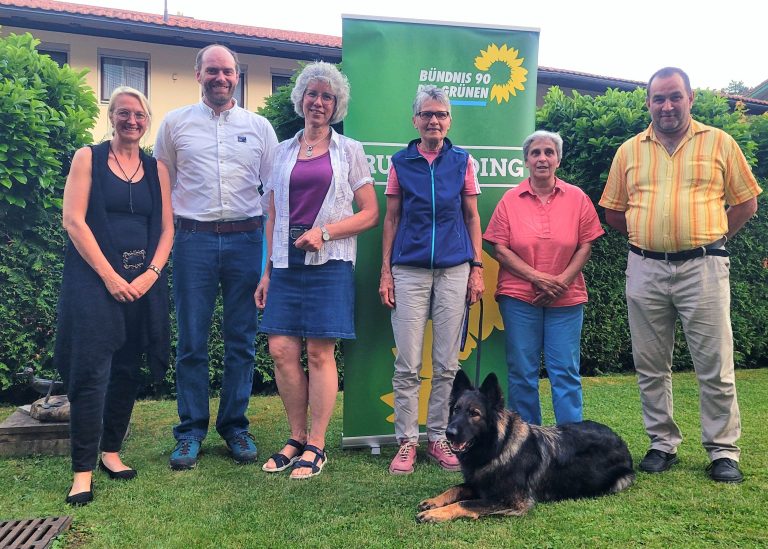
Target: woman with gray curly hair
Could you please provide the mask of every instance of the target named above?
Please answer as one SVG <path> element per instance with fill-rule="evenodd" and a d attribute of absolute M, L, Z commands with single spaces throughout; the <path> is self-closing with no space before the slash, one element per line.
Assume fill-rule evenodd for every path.
<path fill-rule="evenodd" d="M 350 88 L 346 78 L 332 63 L 316 62 L 306 66 L 298 77 L 291 95 L 296 112 L 305 119 L 304 129 L 277 147 L 265 181 L 263 202 L 268 215 L 265 232 L 269 259 L 255 294 L 256 306 L 265 310 L 260 330 L 268 334 L 269 350 L 275 364 L 275 378 L 291 429 L 290 437 L 281 451 L 272 455 L 262 468 L 268 472 L 279 472 L 292 467 L 291 478 L 302 479 L 318 475 L 328 459 L 324 449 L 326 431 L 336 400 L 338 381 L 334 351 L 337 338 L 354 339 L 354 288 L 353 271 L 356 254 L 356 235 L 377 225 L 379 213 L 373 182 L 361 144 L 334 131 L 331 124 L 341 121 L 347 112 Z M 308 376 L 303 370 L 300 359 L 305 344 L 308 360 Z M 353 201 L 359 211 L 353 212 Z"/>

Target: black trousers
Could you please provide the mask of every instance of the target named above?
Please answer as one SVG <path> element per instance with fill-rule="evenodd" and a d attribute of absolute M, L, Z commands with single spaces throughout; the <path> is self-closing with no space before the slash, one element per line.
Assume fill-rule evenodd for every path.
<path fill-rule="evenodd" d="M 116 452 L 120 450 L 127 430 L 132 411 L 141 382 L 141 352 L 140 337 L 144 303 L 140 300 L 120 305 L 125 316 L 126 334 L 125 344 L 113 354 L 100 352 L 96 348 L 71 364 L 68 394 L 70 405 L 70 430 L 72 470 L 76 472 L 87 472 L 95 469 L 100 450 L 107 452 Z"/>

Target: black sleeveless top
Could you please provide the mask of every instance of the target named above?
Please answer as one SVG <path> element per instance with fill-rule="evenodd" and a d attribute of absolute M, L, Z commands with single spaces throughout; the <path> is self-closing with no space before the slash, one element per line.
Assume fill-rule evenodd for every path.
<path fill-rule="evenodd" d="M 151 259 L 147 255 L 149 219 L 152 213 L 153 202 L 146 176 L 133 183 L 129 183 L 120 178 L 107 168 L 102 189 L 112 244 L 123 260 L 119 272 L 126 280 L 131 281 L 145 270 Z"/>

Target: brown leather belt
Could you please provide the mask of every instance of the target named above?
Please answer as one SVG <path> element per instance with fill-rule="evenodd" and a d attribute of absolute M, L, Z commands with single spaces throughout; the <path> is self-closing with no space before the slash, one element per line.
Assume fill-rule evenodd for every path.
<path fill-rule="evenodd" d="M 721 247 L 724 243 L 725 239 L 720 239 L 714 243 L 696 248 L 677 252 L 659 252 L 644 250 L 631 244 L 629 246 L 630 251 L 636 254 L 648 259 L 672 261 L 683 261 L 706 256 L 708 255 L 712 256 L 729 257 L 729 252 Z"/>
<path fill-rule="evenodd" d="M 256 217 L 251 219 L 232 221 L 217 221 L 207 222 L 181 218 L 177 218 L 176 225 L 177 229 L 188 231 L 211 232 L 219 234 L 238 232 L 247 232 L 257 230 L 262 228 L 262 221 L 261 217 Z"/>

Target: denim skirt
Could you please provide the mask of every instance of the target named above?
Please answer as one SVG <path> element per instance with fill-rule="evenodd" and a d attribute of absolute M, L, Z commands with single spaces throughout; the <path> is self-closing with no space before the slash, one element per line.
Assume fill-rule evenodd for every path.
<path fill-rule="evenodd" d="M 267 300 L 259 330 L 264 333 L 294 336 L 306 338 L 332 338 L 355 339 L 354 320 L 354 285 L 353 266 L 351 262 L 339 260 L 333 260 L 321 265 L 304 265 L 291 261 L 288 268 L 273 268 L 267 296 Z"/>

